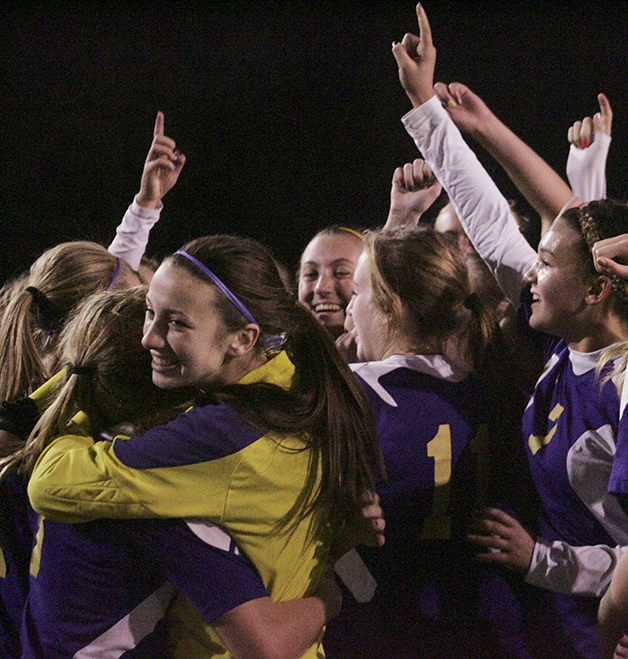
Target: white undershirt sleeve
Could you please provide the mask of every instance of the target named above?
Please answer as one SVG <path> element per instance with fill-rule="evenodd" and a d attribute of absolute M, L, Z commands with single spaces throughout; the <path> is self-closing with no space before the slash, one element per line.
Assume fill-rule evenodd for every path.
<path fill-rule="evenodd" d="M 535 261 L 536 255 L 534 250 L 522 235 L 510 209 L 509 203 L 502 195 L 435 96 L 403 117 L 403 124 L 446 191 L 471 242 L 493 273 L 504 293 L 512 303 L 517 304 L 523 284 L 523 275 Z"/>
<path fill-rule="evenodd" d="M 549 542 L 539 537 L 536 542 L 530 567 L 525 579 L 530 584 L 561 593 L 601 597 L 608 587 L 615 569 L 622 555 L 628 551 L 628 546 L 611 547 L 603 545 L 573 547 L 562 541 Z"/>
<path fill-rule="evenodd" d="M 592 143 L 584 149 L 579 149 L 572 145 L 570 146 L 566 169 L 567 176 L 574 195 L 585 202 L 606 198 L 606 164 L 611 138 L 607 133 L 597 133 Z"/>
<path fill-rule="evenodd" d="M 159 219 L 163 205 L 156 209 L 148 209 L 138 205 L 134 199 L 116 230 L 116 235 L 109 247 L 108 251 L 115 256 L 124 259 L 137 273 L 148 242 L 150 230 Z"/>

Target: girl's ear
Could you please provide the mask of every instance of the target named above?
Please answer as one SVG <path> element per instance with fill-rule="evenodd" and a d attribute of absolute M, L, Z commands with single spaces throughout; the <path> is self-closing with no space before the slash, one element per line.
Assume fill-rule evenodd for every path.
<path fill-rule="evenodd" d="M 599 275 L 592 278 L 588 293 L 585 298 L 586 304 L 599 304 L 606 301 L 612 290 L 612 282 L 611 278 L 605 275 Z"/>
<path fill-rule="evenodd" d="M 253 349 L 257 342 L 261 333 L 258 324 L 250 323 L 242 329 L 233 333 L 227 351 L 229 355 L 234 357 L 244 355 L 251 351 Z"/>

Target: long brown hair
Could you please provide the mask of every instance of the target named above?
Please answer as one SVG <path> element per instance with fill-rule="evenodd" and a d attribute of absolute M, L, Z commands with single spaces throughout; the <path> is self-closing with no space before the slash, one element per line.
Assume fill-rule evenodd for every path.
<path fill-rule="evenodd" d="M 192 241 L 181 248 L 208 268 L 230 289 L 252 314 L 259 325 L 261 333 L 256 349 L 267 353 L 279 347 L 284 348 L 296 369 L 294 380 L 289 390 L 265 383 L 225 386 L 212 393 L 230 404 L 254 424 L 281 434 L 301 435 L 304 449 L 311 449 L 307 495 L 287 517 L 296 512 L 316 512 L 316 522 L 338 524 L 354 515 L 366 492 L 373 490 L 382 463 L 371 407 L 362 389 L 326 331 L 285 286 L 271 253 L 257 241 L 231 236 L 209 236 Z M 218 296 L 218 310 L 228 330 L 237 330 L 249 322 L 225 296 Z M 167 259 L 206 283 L 212 283 L 196 266 L 179 254 Z M 322 474 L 320 486 L 315 488 L 319 467 Z"/>

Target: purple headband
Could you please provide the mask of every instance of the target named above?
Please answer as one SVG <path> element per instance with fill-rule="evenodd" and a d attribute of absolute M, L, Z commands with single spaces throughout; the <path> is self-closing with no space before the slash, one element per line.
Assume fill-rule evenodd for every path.
<path fill-rule="evenodd" d="M 223 293 L 228 299 L 250 322 L 260 326 L 259 324 L 251 313 L 246 307 L 228 287 L 208 268 L 200 261 L 186 252 L 181 250 L 174 253 L 183 256 L 191 262 L 207 276 Z"/>
<path fill-rule="evenodd" d="M 120 258 L 116 257 L 116 267 L 111 281 L 107 289 L 108 291 L 112 290 L 118 278 L 120 272 L 121 266 Z"/>

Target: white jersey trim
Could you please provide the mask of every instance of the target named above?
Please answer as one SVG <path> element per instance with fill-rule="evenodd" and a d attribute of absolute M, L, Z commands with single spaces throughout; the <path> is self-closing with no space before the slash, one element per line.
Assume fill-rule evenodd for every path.
<path fill-rule="evenodd" d="M 147 636 L 154 630 L 157 624 L 164 616 L 175 591 L 174 587 L 168 583 L 166 583 L 132 610 L 131 612 L 86 646 L 73 655 L 74 659 L 117 659 L 126 652 L 133 649 Z"/>
<path fill-rule="evenodd" d="M 195 535 L 208 545 L 229 552 L 239 555 L 239 550 L 230 536 L 224 530 L 212 523 L 204 519 L 198 518 L 189 518 L 185 520 L 187 525 Z"/>
<path fill-rule="evenodd" d="M 367 362 L 350 364 L 351 369 L 365 381 L 385 403 L 397 408 L 397 403 L 387 390 L 379 383 L 379 379 L 388 373 L 400 368 L 405 368 L 451 382 L 460 382 L 468 376 L 468 372 L 462 369 L 442 354 L 414 355 L 407 355 L 395 354 L 382 361 Z"/>

